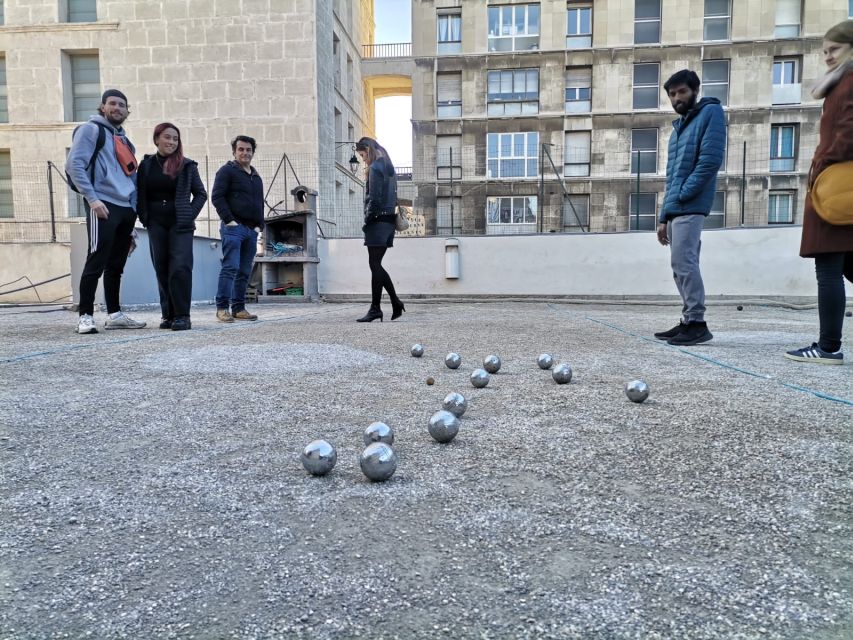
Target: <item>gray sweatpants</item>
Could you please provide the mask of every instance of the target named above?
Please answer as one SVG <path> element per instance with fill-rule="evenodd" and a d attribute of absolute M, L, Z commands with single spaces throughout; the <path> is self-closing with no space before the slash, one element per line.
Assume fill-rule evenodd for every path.
<path fill-rule="evenodd" d="M 705 293 L 699 263 L 701 244 L 701 237 L 705 216 L 698 214 L 677 216 L 667 222 L 667 235 L 670 243 L 671 255 L 671 265 L 676 286 L 683 301 L 683 309 L 682 313 L 684 322 L 704 322 L 705 304 Z"/>

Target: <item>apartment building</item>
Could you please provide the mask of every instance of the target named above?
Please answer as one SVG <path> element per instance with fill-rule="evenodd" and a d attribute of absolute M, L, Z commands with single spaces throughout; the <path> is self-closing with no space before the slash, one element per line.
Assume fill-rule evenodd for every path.
<path fill-rule="evenodd" d="M 708 227 L 800 223 L 809 162 L 816 143 L 821 104 L 810 96 L 809 87 L 826 71 L 819 51 L 825 30 L 853 14 L 853 1 L 839 0 L 555 0 L 413 0 L 413 56 L 416 68 L 413 80 L 414 172 L 417 189 L 415 209 L 424 215 L 428 233 L 453 234 L 652 230 L 665 188 L 666 148 L 675 115 L 661 87 L 670 74 L 687 67 L 696 71 L 703 80 L 702 94 L 721 99 L 728 120 L 728 149 Z"/>
<path fill-rule="evenodd" d="M 47 160 L 62 168 L 74 128 L 95 112 L 104 88 L 119 87 L 128 97 L 131 114 L 125 126 L 141 153 L 152 152 L 151 132 L 156 124 L 167 119 L 181 127 L 186 154 L 198 161 L 209 187 L 218 165 L 231 158 L 230 140 L 239 133 L 255 136 L 259 144 L 255 162 L 269 186 L 275 176 L 276 190 L 267 200 L 272 207 L 288 196 L 282 187 L 298 179 L 320 191 L 321 218 L 334 216 L 336 198 L 343 190 L 357 207 L 361 198 L 361 184 L 350 168 L 351 145 L 342 144 L 371 131 L 372 107 L 365 98 L 360 67 L 362 45 L 373 41 L 373 1 L 365 0 L 0 0 L 0 242 L 13 242 L 67 240 L 67 223 L 83 213 L 79 198 L 67 197 L 57 171 L 53 176 L 56 197 L 48 198 Z M 211 215 L 216 230 L 216 213 L 208 206 L 201 218 Z M 290 163 L 280 163 L 286 152 Z"/>

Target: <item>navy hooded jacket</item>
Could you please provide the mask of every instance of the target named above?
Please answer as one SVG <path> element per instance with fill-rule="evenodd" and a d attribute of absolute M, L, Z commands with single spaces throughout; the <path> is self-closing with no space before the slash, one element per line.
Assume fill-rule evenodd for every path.
<path fill-rule="evenodd" d="M 703 98 L 684 116 L 674 121 L 668 148 L 667 175 L 667 189 L 659 216 L 659 222 L 664 223 L 668 220 L 681 215 L 696 214 L 708 215 L 713 205 L 716 190 L 717 174 L 724 158 L 726 143 L 726 122 L 723 110 L 717 98 Z"/>

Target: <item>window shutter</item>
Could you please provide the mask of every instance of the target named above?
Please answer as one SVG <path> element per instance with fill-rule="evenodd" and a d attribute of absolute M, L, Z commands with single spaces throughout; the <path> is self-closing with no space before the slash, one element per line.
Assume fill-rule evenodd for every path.
<path fill-rule="evenodd" d="M 776 25 L 796 25 L 800 24 L 801 16 L 801 0 L 776 0 Z"/>
<path fill-rule="evenodd" d="M 462 95 L 462 82 L 461 73 L 446 73 L 437 75 L 437 101 L 440 103 L 448 103 L 452 102 L 461 103 Z"/>
<path fill-rule="evenodd" d="M 588 67 L 579 67 L 575 68 L 570 68 L 566 69 L 566 87 L 575 88 L 587 88 L 591 87 L 591 80 L 592 70 Z"/>

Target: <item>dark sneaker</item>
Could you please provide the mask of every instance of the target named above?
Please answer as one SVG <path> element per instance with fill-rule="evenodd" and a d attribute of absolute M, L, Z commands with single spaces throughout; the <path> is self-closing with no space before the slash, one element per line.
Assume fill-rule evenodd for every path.
<path fill-rule="evenodd" d="M 671 329 L 666 331 L 653 333 L 655 338 L 661 340 L 668 340 L 674 337 L 680 333 L 685 329 L 687 325 L 681 320 L 678 325 L 675 326 Z"/>
<path fill-rule="evenodd" d="M 161 321 L 159 325 L 159 329 L 161 329 L 166 330 L 171 329 L 173 321 L 174 320 L 163 318 L 161 318 Z"/>
<path fill-rule="evenodd" d="M 789 351 L 784 354 L 786 358 L 797 361 L 822 364 L 837 365 L 843 365 L 843 353 L 839 351 L 833 353 L 822 350 L 817 343 L 813 343 L 811 346 Z"/>
<path fill-rule="evenodd" d="M 176 331 L 191 330 L 191 322 L 189 317 L 178 317 L 172 321 L 171 326 L 171 331 Z"/>
<path fill-rule="evenodd" d="M 683 327 L 681 332 L 671 339 L 667 340 L 667 343 L 674 346 L 690 346 L 709 341 L 713 338 L 713 334 L 709 331 L 705 322 L 690 322 Z"/>

